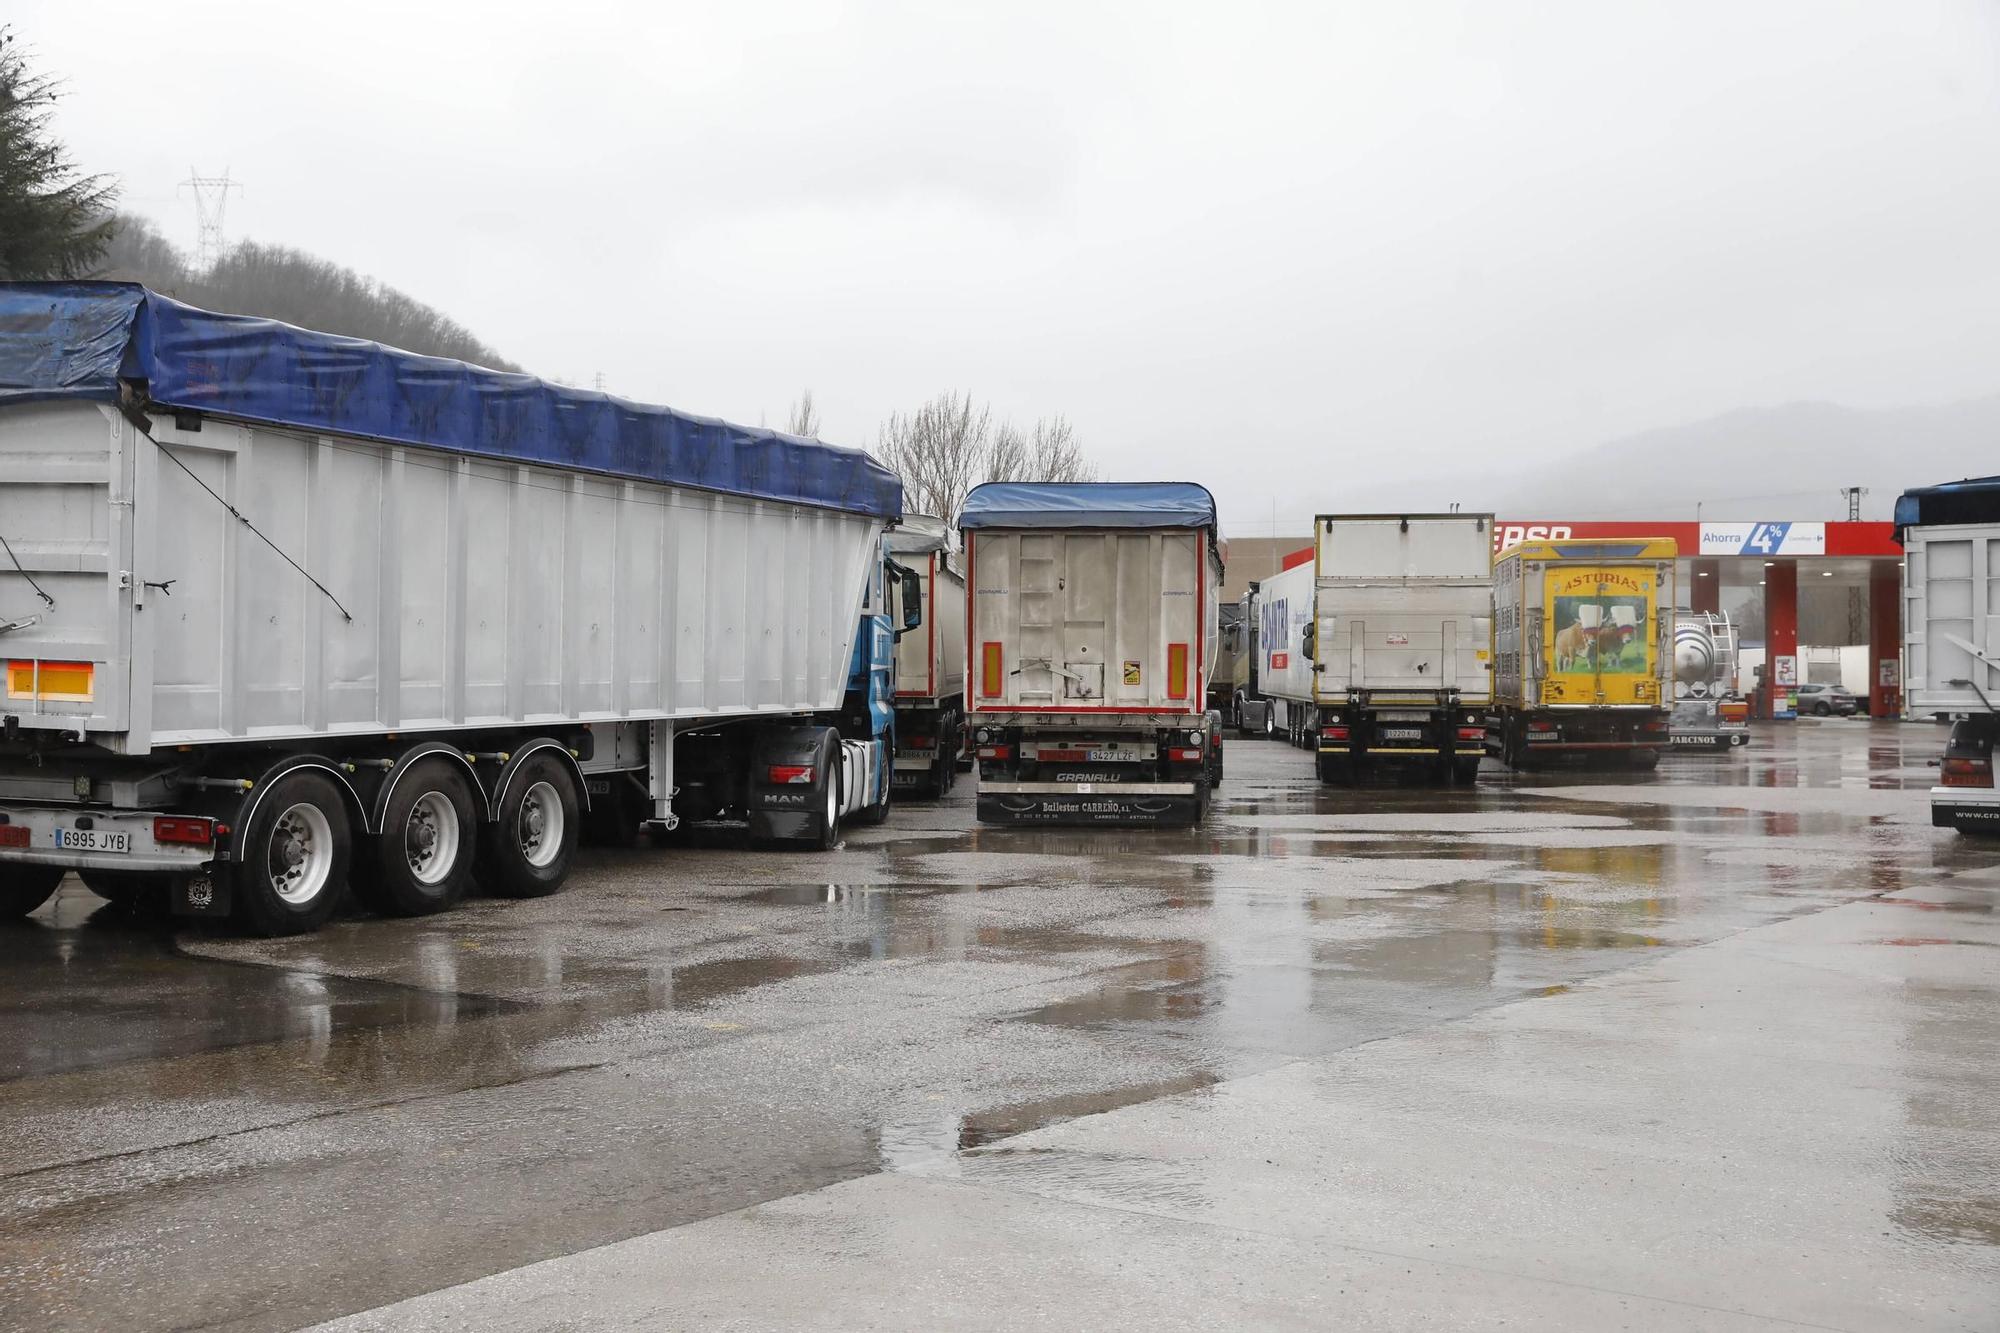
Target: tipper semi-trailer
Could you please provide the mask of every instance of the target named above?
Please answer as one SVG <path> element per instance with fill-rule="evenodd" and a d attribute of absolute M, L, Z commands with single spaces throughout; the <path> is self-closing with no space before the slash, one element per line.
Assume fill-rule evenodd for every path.
<path fill-rule="evenodd" d="M 1217 634 L 1217 595 L 1223 567 L 1215 504 L 1207 489 L 1190 483 L 989 483 L 972 489 L 958 521 L 965 537 L 968 587 L 968 698 L 979 764 L 978 817 L 986 822 L 1188 824 L 1200 821 L 1222 769 L 1220 727 L 1205 705 Z"/>
<path fill-rule="evenodd" d="M 0 568 L 0 914 L 32 912 L 71 870 L 112 901 L 164 898 L 177 913 L 232 916 L 252 933 L 314 930 L 353 892 L 378 911 L 412 915 L 448 908 L 476 877 L 489 892 L 532 897 L 561 886 L 586 812 L 622 809 L 631 821 L 738 820 L 755 839 L 830 845 L 844 817 L 877 818 L 889 803 L 894 634 L 921 609 L 887 578 L 881 538 L 900 513 L 901 483 L 864 454 L 257 319 L 196 310 L 128 283 L 0 284 L 0 530 L 11 556 Z M 890 618 L 900 591 L 910 619 Z"/>
<path fill-rule="evenodd" d="M 891 560 L 914 577 L 923 606 L 923 629 L 900 638 L 896 652 L 895 705 L 897 721 L 894 779 L 897 790 L 936 797 L 945 795 L 954 785 L 967 744 L 965 729 L 965 579 L 947 521 L 937 518 L 906 514 L 902 525 L 886 538 Z"/>
<path fill-rule="evenodd" d="M 1652 768 L 1669 743 L 1677 544 L 1663 537 L 1623 540 L 1533 541 L 1503 551 L 1494 566 L 1495 690 L 1487 731 L 1487 748 L 1517 770 L 1562 755 L 1620 760 L 1634 767 Z"/>
<path fill-rule="evenodd" d="M 1994 752 L 2000 741 L 2000 590 L 2000 477 L 1987 477 L 1913 490 L 1900 497 L 1895 508 L 1896 535 L 1905 550 L 1903 683 L 1906 716 L 1951 721 L 1938 784 L 1929 791 L 1933 825 L 1974 834 L 2000 834 L 2000 791 L 1994 783 Z"/>
<path fill-rule="evenodd" d="M 1371 770 L 1391 767 L 1430 775 L 1441 782 L 1474 782 L 1485 750 L 1486 714 L 1492 691 L 1492 514 L 1445 513 L 1397 515 L 1320 515 L 1315 521 L 1313 557 L 1263 581 L 1259 588 L 1263 622 L 1261 688 L 1272 701 L 1276 730 L 1316 756 L 1316 770 L 1323 783 L 1345 782 Z"/>

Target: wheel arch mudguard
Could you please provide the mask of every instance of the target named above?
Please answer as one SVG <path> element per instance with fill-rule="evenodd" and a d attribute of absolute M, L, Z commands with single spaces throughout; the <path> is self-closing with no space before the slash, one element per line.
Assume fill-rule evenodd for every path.
<path fill-rule="evenodd" d="M 513 783 L 522 768 L 529 759 L 550 751 L 558 754 L 572 777 L 580 808 L 587 813 L 591 807 L 587 785 L 579 763 L 570 748 L 555 738 L 544 737 L 531 740 L 510 753 L 498 779 L 494 785 L 485 818 L 486 822 L 497 820 Z"/>
<path fill-rule="evenodd" d="M 489 793 L 465 754 L 452 745 L 442 742 L 426 742 L 413 747 L 397 758 L 373 799 L 366 831 L 372 834 L 380 834 L 387 807 L 399 782 L 415 764 L 427 758 L 442 757 L 452 762 L 468 780 L 477 799 L 483 807 L 481 819 L 489 822 L 496 817 L 497 803 L 493 794 Z"/>
<path fill-rule="evenodd" d="M 254 780 L 247 798 L 240 807 L 235 826 L 239 831 L 238 837 L 231 840 L 227 860 L 238 861 L 241 837 L 245 836 L 269 792 L 276 783 L 295 772 L 310 771 L 322 773 L 331 778 L 340 794 L 357 831 L 370 832 L 368 810 L 345 769 L 336 761 L 323 755 L 300 754 L 287 756 L 275 763 Z"/>

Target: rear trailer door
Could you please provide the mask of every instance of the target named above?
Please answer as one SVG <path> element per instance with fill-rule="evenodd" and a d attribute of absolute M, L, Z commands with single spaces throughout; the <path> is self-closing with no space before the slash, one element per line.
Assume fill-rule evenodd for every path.
<path fill-rule="evenodd" d="M 1205 532 L 1194 529 L 1018 531 L 986 529 L 968 535 L 970 595 L 969 690 L 973 711 L 1039 711 L 1120 713 L 1197 711 L 1202 697 L 1206 631 Z"/>
<path fill-rule="evenodd" d="M 4 714 L 28 730 L 83 731 L 113 749 L 120 749 L 131 726 L 134 600 L 149 596 L 141 581 L 162 576 L 135 570 L 136 526 L 149 508 L 136 503 L 133 488 L 136 433 L 109 406 L 71 401 L 13 405 L 0 410 L 0 602 L 0 657 L 4 657 Z"/>
<path fill-rule="evenodd" d="M 1543 658 L 1548 665 L 1543 700 L 1553 705 L 1659 706 L 1659 647 L 1654 627 L 1659 588 L 1654 567 L 1560 564 L 1546 569 Z"/>
<path fill-rule="evenodd" d="M 2000 702 L 2000 622 L 2000 525 L 1983 524 L 1912 528 L 1905 541 L 1905 635 L 1907 710 L 1915 716 L 1939 712 L 1982 712 Z"/>

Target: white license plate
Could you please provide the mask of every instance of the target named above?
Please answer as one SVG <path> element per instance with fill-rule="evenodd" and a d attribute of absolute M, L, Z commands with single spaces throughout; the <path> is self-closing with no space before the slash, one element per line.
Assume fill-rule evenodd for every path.
<path fill-rule="evenodd" d="M 56 828 L 54 832 L 54 847 L 65 850 L 118 853 L 128 853 L 131 849 L 131 834 L 126 831 L 109 831 Z"/>
<path fill-rule="evenodd" d="M 1419 740 L 1423 738 L 1423 732 L 1421 728 L 1384 728 L 1381 733 L 1384 739 L 1395 740 Z"/>
<path fill-rule="evenodd" d="M 1146 757 L 1136 750 L 1100 749 L 1093 749 L 1086 752 L 1086 757 L 1089 762 L 1137 762 Z"/>

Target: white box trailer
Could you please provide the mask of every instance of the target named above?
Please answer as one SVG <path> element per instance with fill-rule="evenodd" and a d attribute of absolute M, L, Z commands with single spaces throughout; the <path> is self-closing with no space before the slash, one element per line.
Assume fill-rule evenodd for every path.
<path fill-rule="evenodd" d="M 1396 515 L 1319 515 L 1311 557 L 1262 582 L 1259 593 L 1264 624 L 1262 690 L 1274 700 L 1274 724 L 1294 745 L 1313 751 L 1322 781 L 1343 781 L 1376 766 L 1395 765 L 1466 783 L 1475 780 L 1484 750 L 1485 714 L 1492 697 L 1492 514 L 1449 513 Z"/>
<path fill-rule="evenodd" d="M 923 629 L 900 637 L 896 651 L 895 704 L 897 719 L 894 778 L 898 790 L 940 798 L 950 790 L 967 754 L 965 728 L 965 577 L 950 524 L 941 518 L 908 514 L 886 540 L 891 560 L 915 579 L 923 605 Z"/>
<path fill-rule="evenodd" d="M 1188 483 L 988 483 L 970 492 L 958 523 L 965 536 L 969 596 L 968 697 L 980 761 L 978 817 L 991 822 L 1167 824 L 1197 822 L 1221 773 L 1220 734 L 1204 704 L 1215 653 L 1222 561 L 1213 499 L 1204 488 Z"/>
<path fill-rule="evenodd" d="M 560 886 L 585 811 L 622 811 L 626 822 L 734 815 L 759 836 L 830 842 L 841 815 L 887 808 L 887 739 L 839 722 L 858 689 L 888 695 L 890 626 L 880 536 L 900 505 L 900 483 L 864 455 L 257 320 L 197 311 L 127 284 L 0 284 L 0 533 L 12 554 L 0 570 L 0 650 L 7 674 L 0 729 L 0 909 L 32 911 L 69 869 L 116 901 L 165 892 L 181 911 L 233 914 L 264 934 L 316 928 L 352 887 L 374 907 L 409 914 L 450 906 L 475 870 L 491 890 L 525 896 Z"/>
<path fill-rule="evenodd" d="M 1904 696 L 1906 717 L 1952 721 L 1938 784 L 1930 790 L 1933 825 L 1967 833 L 2000 834 L 2000 792 L 1994 786 L 1994 749 L 2000 739 L 2000 562 L 2000 478 L 1984 478 L 1913 490 L 1899 498 L 1895 513 L 1897 538 L 1903 543 Z"/>

